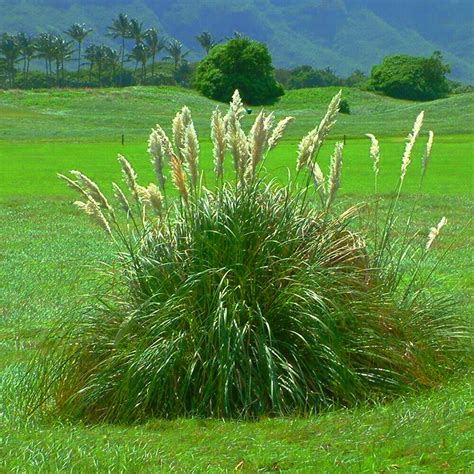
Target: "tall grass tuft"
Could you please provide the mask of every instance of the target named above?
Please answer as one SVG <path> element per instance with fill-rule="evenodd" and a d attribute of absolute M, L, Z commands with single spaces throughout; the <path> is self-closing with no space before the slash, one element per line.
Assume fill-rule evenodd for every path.
<path fill-rule="evenodd" d="M 110 270 L 110 284 L 80 317 L 66 322 L 51 334 L 31 370 L 34 378 L 27 404 L 30 411 L 38 408 L 91 421 L 129 422 L 152 417 L 170 418 L 187 416 L 255 418 L 259 416 L 312 413 L 329 406 L 346 406 L 436 385 L 453 372 L 464 353 L 466 330 L 454 315 L 452 299 L 431 290 L 422 271 L 446 221 L 444 217 L 415 252 L 412 265 L 400 265 L 410 247 L 398 248 L 392 237 L 396 205 L 422 119 L 420 114 L 408 139 L 396 198 L 377 235 L 365 235 L 359 228 L 359 204 L 337 213 L 332 205 L 340 188 L 343 165 L 343 143 L 337 143 L 326 179 L 316 159 L 326 136 L 336 119 L 341 94 L 334 97 L 322 122 L 300 142 L 297 169 L 307 174 L 310 187 L 299 187 L 293 177 L 285 187 L 274 183 L 260 171 L 269 151 L 277 145 L 292 117 L 273 125 L 273 116 L 262 111 L 246 134 L 240 97 L 236 91 L 227 115 L 215 111 L 211 120 L 216 187 L 203 188 L 199 164 L 199 147 L 189 109 L 185 108 L 174 118 L 172 142 L 158 125 L 152 132 L 148 146 L 159 185 L 141 186 L 132 165 L 122 156 L 118 156 L 128 193 L 113 183 L 116 205 L 111 204 L 95 183 L 80 172 L 71 172 L 74 179 L 61 176 L 81 197 L 77 205 L 109 234 L 119 247 L 116 264 Z M 164 170 L 168 165 L 179 199 L 166 198 Z M 236 177 L 224 180 L 224 159 L 231 153 Z M 370 134 L 375 174 L 379 171 L 379 142 Z M 315 195 L 321 198 L 321 205 L 315 205 Z"/>

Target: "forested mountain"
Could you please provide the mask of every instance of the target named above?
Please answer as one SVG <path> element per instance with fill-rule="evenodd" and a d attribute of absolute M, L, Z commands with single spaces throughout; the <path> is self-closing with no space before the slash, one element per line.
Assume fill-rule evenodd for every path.
<path fill-rule="evenodd" d="M 61 32 L 74 22 L 84 22 L 94 29 L 94 34 L 89 37 L 91 41 L 103 41 L 110 44 L 112 40 L 103 36 L 116 13 L 123 12 L 144 21 L 146 27 L 157 25 L 165 35 L 176 37 L 194 51 L 194 60 L 203 55 L 195 39 L 196 34 L 207 30 L 220 40 L 238 31 L 268 44 L 276 66 L 288 67 L 307 64 L 321 68 L 329 66 L 343 76 L 358 68 L 367 71 L 387 54 L 402 53 L 417 55 L 428 55 L 439 49 L 452 67 L 451 77 L 474 84 L 474 37 L 473 32 L 474 2 L 470 0 L 0 0 L 0 32 L 12 32 L 22 31 L 33 33 L 44 31 Z"/>

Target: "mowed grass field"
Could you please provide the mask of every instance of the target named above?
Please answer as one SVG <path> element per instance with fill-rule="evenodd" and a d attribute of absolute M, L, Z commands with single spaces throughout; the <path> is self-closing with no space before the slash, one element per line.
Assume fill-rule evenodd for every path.
<path fill-rule="evenodd" d="M 166 471 L 193 472 L 215 471 L 370 472 L 471 472 L 473 465 L 474 417 L 471 377 L 462 374 L 448 386 L 374 407 L 330 411 L 307 419 L 267 419 L 252 423 L 200 420 L 152 421 L 138 426 L 86 426 L 68 421 L 24 417 L 18 410 L 18 388 L 25 366 L 47 330 L 58 321 L 76 313 L 101 282 L 96 270 L 99 261 L 111 261 L 114 251 L 104 236 L 70 205 L 76 197 L 54 175 L 78 168 L 109 189 L 111 180 L 121 180 L 115 154 L 124 153 L 135 166 L 143 185 L 154 179 L 145 147 L 150 128 L 158 122 L 168 129 L 175 112 L 184 105 L 190 106 L 201 140 L 203 169 L 212 170 L 208 117 L 217 104 L 189 91 L 173 88 L 132 88 L 123 90 L 19 91 L 0 92 L 0 407 L 0 472 L 149 472 Z M 472 199 L 473 181 L 474 95 L 461 95 L 428 103 L 405 102 L 354 90 L 343 91 L 353 114 L 341 116 L 320 156 L 325 171 L 335 139 L 346 139 L 341 201 L 359 202 L 369 198 L 373 190 L 372 164 L 368 156 L 369 140 L 363 135 L 369 131 L 380 139 L 382 156 L 379 191 L 387 199 L 397 183 L 404 142 L 418 112 L 425 110 L 425 129 L 414 151 L 401 206 L 401 220 L 415 206 L 414 230 L 424 235 L 445 215 L 449 220 L 435 251 L 440 255 L 450 244 L 454 248 L 439 268 L 446 290 L 458 296 L 460 313 L 469 318 L 472 311 Z M 270 154 L 265 164 L 270 174 L 282 183 L 295 167 L 297 141 L 319 122 L 335 89 L 291 91 L 272 107 L 278 119 L 289 114 L 296 118 L 280 147 Z M 419 187 L 420 163 L 428 129 L 436 132 L 432 158 L 421 197 Z"/>

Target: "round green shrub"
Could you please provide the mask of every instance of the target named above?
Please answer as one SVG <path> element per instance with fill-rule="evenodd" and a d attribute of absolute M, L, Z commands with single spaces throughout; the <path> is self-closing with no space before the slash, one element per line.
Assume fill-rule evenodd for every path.
<path fill-rule="evenodd" d="M 373 67 L 369 87 L 392 97 L 411 100 L 433 100 L 446 96 L 449 91 L 449 85 L 445 75 L 450 71 L 450 67 L 443 63 L 441 54 L 436 52 L 429 58 L 402 55 L 388 56 L 384 59 L 383 63 Z"/>
<path fill-rule="evenodd" d="M 340 105 L 339 112 L 345 114 L 349 114 L 351 113 L 350 106 L 347 100 L 346 99 L 342 99 L 340 103 Z"/>
<path fill-rule="evenodd" d="M 199 65 L 196 73 L 195 88 L 207 97 L 220 101 L 227 102 L 231 99 L 233 92 L 238 89 L 243 99 L 247 103 L 255 105 L 271 103 L 284 94 L 282 86 L 275 81 L 271 57 L 265 45 L 247 38 L 235 38 L 224 44 L 215 46 Z"/>

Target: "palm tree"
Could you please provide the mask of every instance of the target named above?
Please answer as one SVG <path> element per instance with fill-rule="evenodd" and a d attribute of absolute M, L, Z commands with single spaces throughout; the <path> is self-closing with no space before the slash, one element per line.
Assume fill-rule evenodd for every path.
<path fill-rule="evenodd" d="M 27 83 L 29 74 L 30 63 L 34 56 L 36 49 L 35 40 L 29 35 L 25 33 L 18 33 L 16 37 L 18 44 L 20 48 L 20 52 L 23 60 L 23 72 L 25 83 Z"/>
<path fill-rule="evenodd" d="M 225 36 L 226 40 L 238 39 L 242 39 L 247 38 L 247 36 L 241 32 L 237 31 L 234 31 L 232 36 L 230 37 Z"/>
<path fill-rule="evenodd" d="M 130 27 L 130 21 L 127 15 L 121 12 L 115 20 L 114 18 L 112 25 L 108 27 L 109 33 L 113 38 L 121 38 L 122 43 L 121 46 L 121 75 L 123 75 L 124 64 L 125 52 L 125 39 L 129 37 Z"/>
<path fill-rule="evenodd" d="M 38 53 L 38 58 L 44 58 L 45 60 L 46 74 L 49 76 L 52 72 L 52 62 L 54 58 L 54 49 L 55 35 L 48 33 L 41 33 L 36 40 L 36 49 Z"/>
<path fill-rule="evenodd" d="M 142 83 L 144 82 L 146 75 L 146 64 L 148 60 L 149 56 L 148 50 L 143 43 L 137 43 L 132 50 L 132 52 L 129 57 L 135 60 L 135 71 L 137 70 L 139 62 L 141 63 L 142 73 Z"/>
<path fill-rule="evenodd" d="M 111 74 L 111 81 L 113 84 L 116 73 L 117 68 L 120 63 L 120 55 L 118 51 L 109 47 L 105 47 L 104 53 L 105 55 L 105 63 L 106 67 L 110 70 Z"/>
<path fill-rule="evenodd" d="M 91 44 L 86 48 L 84 56 L 85 58 L 89 63 L 89 82 L 93 81 L 92 80 L 92 72 L 98 57 L 98 46 L 94 44 Z"/>
<path fill-rule="evenodd" d="M 0 43 L 0 53 L 3 57 L 7 74 L 8 74 L 10 86 L 14 86 L 15 70 L 15 66 L 21 54 L 21 50 L 16 37 L 5 33 L 1 36 Z"/>
<path fill-rule="evenodd" d="M 183 50 L 184 47 L 182 43 L 175 39 L 171 39 L 166 47 L 167 53 L 168 51 L 169 56 L 163 59 L 172 60 L 174 63 L 174 69 L 176 73 L 180 65 L 184 62 L 186 57 L 190 52 L 190 50 L 184 51 Z"/>
<path fill-rule="evenodd" d="M 68 28 L 64 33 L 72 39 L 77 42 L 78 46 L 78 67 L 77 72 L 80 72 L 81 64 L 81 54 L 82 44 L 84 40 L 91 31 L 92 33 L 92 29 L 86 27 L 86 25 L 84 24 L 75 23 Z"/>
<path fill-rule="evenodd" d="M 85 52 L 85 58 L 89 61 L 90 65 L 89 74 L 89 80 L 92 81 L 92 72 L 95 67 L 97 74 L 97 78 L 99 85 L 102 85 L 102 79 L 103 73 L 110 61 L 112 49 L 104 45 L 93 45 L 88 46 Z M 120 56 L 116 53 L 118 58 Z"/>
<path fill-rule="evenodd" d="M 96 53 L 96 63 L 98 71 L 98 77 L 99 85 L 102 85 L 102 75 L 107 66 L 109 53 L 109 49 L 106 45 L 101 45 L 97 48 Z"/>
<path fill-rule="evenodd" d="M 195 37 L 203 49 L 205 50 L 206 54 L 210 53 L 209 52 L 218 42 L 214 41 L 210 33 L 206 31 Z"/>
<path fill-rule="evenodd" d="M 143 42 L 144 35 L 143 28 L 143 22 L 140 22 L 136 19 L 132 18 L 129 22 L 129 27 L 128 31 L 127 38 L 136 40 L 135 41 L 135 45 L 139 45 L 138 44 Z"/>
<path fill-rule="evenodd" d="M 72 57 L 73 51 L 72 42 L 66 40 L 60 36 L 56 35 L 53 41 L 53 58 L 56 63 L 56 81 L 59 85 L 59 76 L 61 71 L 61 78 L 64 79 L 64 62 Z"/>
<path fill-rule="evenodd" d="M 164 39 L 158 36 L 158 32 L 155 28 L 151 28 L 146 30 L 144 34 L 144 40 L 146 45 L 148 49 L 149 54 L 152 59 L 152 79 L 154 76 L 155 64 L 156 60 L 156 56 L 166 47 L 166 43 Z"/>

